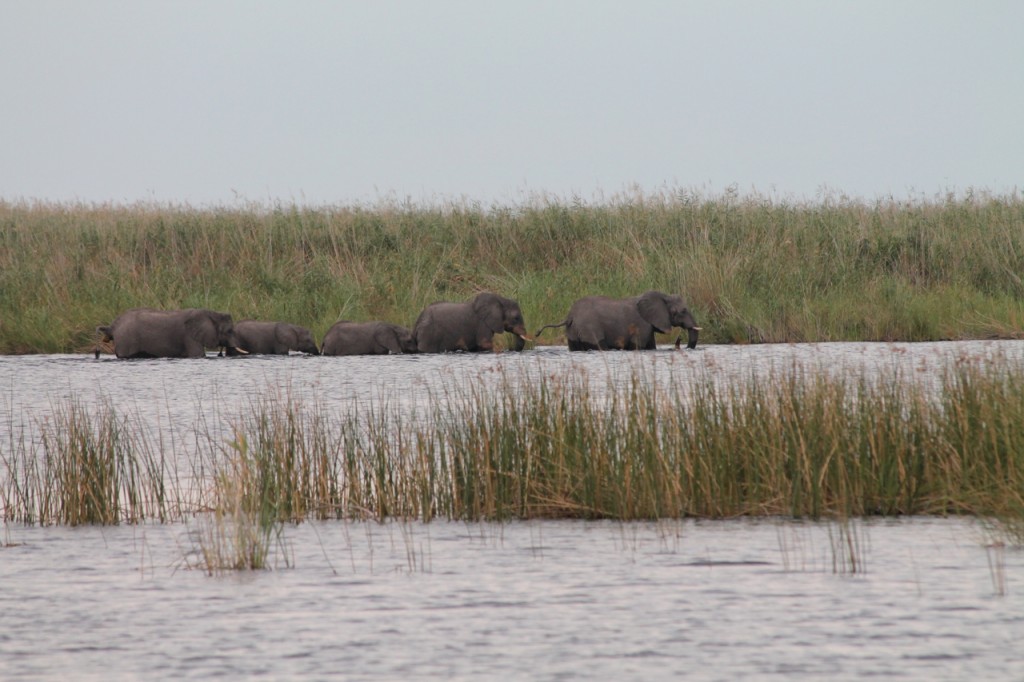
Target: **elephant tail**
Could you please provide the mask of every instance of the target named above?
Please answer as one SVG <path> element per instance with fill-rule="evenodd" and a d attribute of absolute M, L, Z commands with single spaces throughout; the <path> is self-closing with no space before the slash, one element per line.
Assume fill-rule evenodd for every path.
<path fill-rule="evenodd" d="M 559 323 L 546 325 L 537 330 L 537 331 L 534 335 L 535 338 L 539 336 L 543 331 L 549 328 L 557 328 L 566 327 L 569 323 L 569 318 Z"/>

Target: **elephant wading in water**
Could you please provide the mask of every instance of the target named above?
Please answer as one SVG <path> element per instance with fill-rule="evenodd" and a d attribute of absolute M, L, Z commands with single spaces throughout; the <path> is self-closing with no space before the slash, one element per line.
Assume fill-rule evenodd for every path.
<path fill-rule="evenodd" d="M 238 348 L 250 354 L 268 354 L 287 355 L 290 350 L 314 355 L 320 354 L 310 330 L 306 328 L 285 322 L 242 320 L 233 325 L 238 339 Z M 227 355 L 237 355 L 237 351 L 229 349 Z"/>
<path fill-rule="evenodd" d="M 664 294 L 658 291 L 649 291 L 639 296 L 625 299 L 615 299 L 599 296 L 585 297 L 574 302 L 565 320 L 559 324 L 547 325 L 538 330 L 537 335 L 547 328 L 565 327 L 568 347 L 571 351 L 620 349 L 625 350 L 650 350 L 656 348 L 655 332 L 668 333 L 674 326 L 686 329 L 688 336 L 687 348 L 692 349 L 696 347 L 700 330 L 681 296 Z M 676 343 L 676 349 L 681 345 L 681 334 Z"/>
<path fill-rule="evenodd" d="M 189 309 L 168 311 L 144 308 L 126 310 L 108 326 L 96 327 L 104 342 L 113 341 L 115 354 L 119 358 L 194 358 L 205 357 L 205 348 L 237 348 L 239 343 L 230 314 L 203 309 Z M 95 352 L 98 358 L 99 348 Z"/>
<path fill-rule="evenodd" d="M 459 351 L 479 352 L 494 350 L 493 335 L 502 332 L 512 332 L 516 337 L 513 349 L 518 351 L 522 350 L 528 338 L 521 310 L 517 302 L 485 291 L 466 303 L 440 302 L 429 305 L 420 313 L 413 330 L 413 337 L 419 353 L 433 353 Z"/>
<path fill-rule="evenodd" d="M 344 355 L 365 355 L 415 353 L 417 349 L 411 332 L 408 328 L 385 322 L 376 321 L 370 322 L 361 322 L 339 321 L 332 326 L 324 336 L 322 347 L 322 354 L 331 356 Z"/>

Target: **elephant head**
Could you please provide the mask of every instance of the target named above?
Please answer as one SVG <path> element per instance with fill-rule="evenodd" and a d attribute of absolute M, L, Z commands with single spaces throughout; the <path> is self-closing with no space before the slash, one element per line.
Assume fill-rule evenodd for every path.
<path fill-rule="evenodd" d="M 217 347 L 232 348 L 239 346 L 239 342 L 235 332 L 232 318 L 230 314 L 204 309 L 192 309 L 185 311 L 184 327 L 189 336 L 207 348 L 213 348 Z"/>
<path fill-rule="evenodd" d="M 301 326 L 285 322 L 278 322 L 275 327 L 275 335 L 279 344 L 286 348 L 313 355 L 317 355 L 321 352 L 317 346 L 310 330 Z"/>
<path fill-rule="evenodd" d="M 523 350 L 528 337 L 521 309 L 516 301 L 489 292 L 485 292 L 477 295 L 472 302 L 472 309 L 485 333 L 480 334 L 481 337 L 503 332 L 509 332 L 515 335 L 514 350 L 519 351 Z"/>
<path fill-rule="evenodd" d="M 637 298 L 637 309 L 640 315 L 659 332 L 668 333 L 674 327 L 680 327 L 687 330 L 688 338 L 687 347 L 691 349 L 696 347 L 698 339 L 698 334 L 701 328 L 697 326 L 691 313 L 681 296 L 665 294 L 659 291 L 649 291 Z M 681 342 L 681 334 L 676 343 L 677 349 Z"/>
<path fill-rule="evenodd" d="M 406 327 L 391 324 L 383 327 L 378 338 L 383 345 L 388 348 L 389 352 L 397 354 L 409 354 L 417 352 L 417 347 L 411 331 Z"/>

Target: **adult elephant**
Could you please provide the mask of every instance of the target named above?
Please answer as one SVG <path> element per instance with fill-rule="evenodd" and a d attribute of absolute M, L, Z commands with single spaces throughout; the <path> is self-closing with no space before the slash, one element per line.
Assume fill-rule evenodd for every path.
<path fill-rule="evenodd" d="M 528 338 L 521 310 L 517 302 L 490 292 L 484 292 L 467 302 L 440 302 L 429 305 L 421 312 L 413 328 L 413 338 L 419 353 L 432 353 L 460 351 L 477 352 L 494 350 L 493 336 L 501 331 L 515 334 L 514 350 L 522 350 Z"/>
<path fill-rule="evenodd" d="M 266 354 L 287 355 L 291 350 L 314 355 L 319 355 L 319 350 L 309 329 L 291 323 L 283 322 L 248 320 L 242 320 L 234 324 L 238 342 L 238 348 L 250 354 Z M 237 351 L 229 350 L 228 355 L 236 355 Z"/>
<path fill-rule="evenodd" d="M 237 348 L 238 341 L 230 314 L 205 309 L 163 310 L 148 308 L 135 308 L 123 312 L 108 326 L 97 326 L 97 331 L 105 342 L 113 341 L 115 354 L 119 358 L 193 358 L 204 357 L 206 348 Z"/>
<path fill-rule="evenodd" d="M 656 348 L 655 332 L 668 333 L 674 326 L 686 329 L 688 336 L 687 348 L 696 348 L 700 329 L 681 296 L 665 294 L 659 291 L 649 291 L 639 296 L 623 299 L 614 299 L 601 296 L 592 296 L 579 299 L 572 306 L 564 322 L 543 327 L 537 331 L 538 336 L 544 329 L 565 327 L 568 346 L 571 351 L 620 349 L 625 350 L 648 350 Z M 681 342 L 681 334 L 676 343 L 677 349 Z"/>
<path fill-rule="evenodd" d="M 331 356 L 346 355 L 366 355 L 416 353 L 417 349 L 411 330 L 402 326 L 380 321 L 362 322 L 340 321 L 332 326 L 324 336 L 322 347 L 322 354 Z"/>

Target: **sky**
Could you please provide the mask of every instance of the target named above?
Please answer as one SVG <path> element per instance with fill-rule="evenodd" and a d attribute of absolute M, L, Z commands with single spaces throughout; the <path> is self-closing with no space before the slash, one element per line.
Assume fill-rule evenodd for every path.
<path fill-rule="evenodd" d="M 226 1 L 0 0 L 0 199 L 129 204 L 139 202 L 232 206 L 240 202 L 346 205 L 395 200 L 426 204 L 452 201 L 515 204 L 541 196 L 599 202 L 638 192 L 760 195 L 808 201 L 838 195 L 869 200 L 937 197 L 970 191 L 1010 194 L 1024 190 L 1024 3 L 1017 0 L 695 1 L 519 0 Z"/>

